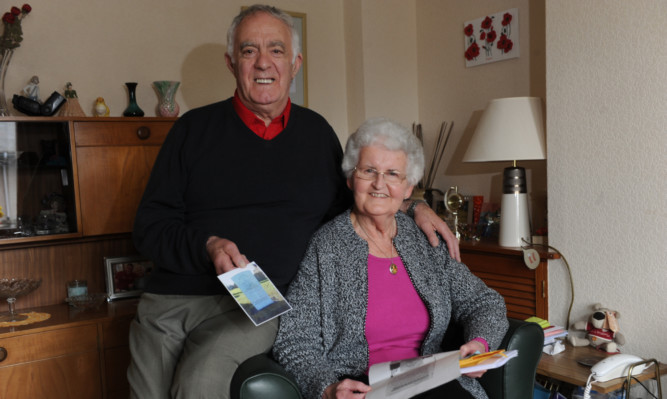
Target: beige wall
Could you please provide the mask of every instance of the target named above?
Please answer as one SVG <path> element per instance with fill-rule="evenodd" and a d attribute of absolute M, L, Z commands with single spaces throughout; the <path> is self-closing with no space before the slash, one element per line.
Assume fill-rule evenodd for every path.
<path fill-rule="evenodd" d="M 460 192 L 469 195 L 483 195 L 486 202 L 499 203 L 501 195 L 502 169 L 512 164 L 502 162 L 480 163 L 463 163 L 462 159 L 480 116 L 486 105 L 491 99 L 504 97 L 531 96 L 545 98 L 543 40 L 544 10 L 542 1 L 480 0 L 464 2 L 417 0 L 419 88 L 419 120 L 425 132 L 430 135 L 425 142 L 427 160 L 432 158 L 432 149 L 442 121 L 454 122 L 452 132 L 435 185 L 443 190 L 451 186 L 458 186 Z M 464 22 L 510 9 L 519 8 L 520 57 L 469 68 L 465 67 L 463 33 Z M 546 196 L 546 161 L 519 162 L 528 172 L 533 224 L 536 228 L 545 226 Z"/>
<path fill-rule="evenodd" d="M 546 1 L 547 84 L 549 207 L 550 242 L 565 253 L 572 268 L 576 296 L 571 320 L 584 320 L 590 312 L 586 306 L 597 302 L 621 312 L 620 327 L 627 340 L 624 352 L 667 361 L 667 267 L 667 62 L 667 47 L 653 43 L 652 38 L 660 37 L 667 23 L 667 2 L 661 0 L 625 1 Z M 570 293 L 566 270 L 560 262 L 550 262 L 550 313 L 555 320 L 565 320 Z"/>
<path fill-rule="evenodd" d="M 62 92 L 66 82 L 72 81 L 85 112 L 91 116 L 95 97 L 103 96 L 111 110 L 111 116 L 121 116 L 128 103 L 124 81 L 138 81 L 137 94 L 138 103 L 148 116 L 154 116 L 158 98 L 150 83 L 156 80 L 177 80 L 182 82 L 176 97 L 182 111 L 230 97 L 233 93 L 235 82 L 224 61 L 227 27 L 242 5 L 249 5 L 253 2 L 237 0 L 218 1 L 196 0 L 185 2 L 150 0 L 135 1 L 121 0 L 111 2 L 64 0 L 59 1 L 31 0 L 33 11 L 23 20 L 24 42 L 16 51 L 6 77 L 6 92 L 11 102 L 11 95 L 20 92 L 32 75 L 39 75 L 41 97 L 46 98 L 55 90 Z M 309 105 L 323 114 L 337 131 L 347 131 L 346 99 L 342 5 L 340 1 L 313 2 L 304 0 L 279 0 L 272 3 L 282 8 L 307 14 L 307 25 Z"/>
<path fill-rule="evenodd" d="M 349 132 L 354 131 L 365 119 L 373 117 L 389 117 L 409 127 L 418 117 L 418 79 L 416 36 L 416 10 L 414 2 L 401 0 L 368 0 L 364 1 L 350 0 L 345 2 L 346 51 L 349 76 L 348 86 L 350 102 L 349 107 Z"/>

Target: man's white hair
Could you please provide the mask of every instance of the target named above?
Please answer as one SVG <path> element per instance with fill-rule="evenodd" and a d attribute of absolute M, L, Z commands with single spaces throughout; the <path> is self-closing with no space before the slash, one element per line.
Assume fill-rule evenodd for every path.
<path fill-rule="evenodd" d="M 300 40 L 298 32 L 295 27 L 293 19 L 289 14 L 273 6 L 256 4 L 242 10 L 240 14 L 235 17 L 230 26 L 227 33 L 227 53 L 232 61 L 232 64 L 236 62 L 234 51 L 234 43 L 237 29 L 240 24 L 246 17 L 262 12 L 270 15 L 282 21 L 289 29 L 291 33 L 292 59 L 291 61 L 293 65 L 297 56 L 300 52 Z"/>

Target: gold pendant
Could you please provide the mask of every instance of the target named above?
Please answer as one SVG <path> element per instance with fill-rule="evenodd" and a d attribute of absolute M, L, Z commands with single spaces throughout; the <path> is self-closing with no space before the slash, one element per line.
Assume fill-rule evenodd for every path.
<path fill-rule="evenodd" d="M 393 262 L 390 266 L 389 270 L 392 275 L 395 275 L 397 272 L 397 267 Z"/>

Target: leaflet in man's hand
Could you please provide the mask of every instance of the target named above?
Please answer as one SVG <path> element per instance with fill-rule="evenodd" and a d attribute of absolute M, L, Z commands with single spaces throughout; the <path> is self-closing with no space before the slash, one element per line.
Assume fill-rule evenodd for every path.
<path fill-rule="evenodd" d="M 255 262 L 251 262 L 243 268 L 237 268 L 231 271 L 218 275 L 218 278 L 250 319 L 253 323 L 257 326 L 278 316 L 292 309 L 292 308 L 275 286 Z"/>
<path fill-rule="evenodd" d="M 446 383 L 457 378 L 463 374 L 500 367 L 512 358 L 518 356 L 518 351 L 508 351 L 501 350 L 492 352 L 484 353 L 459 360 L 460 351 L 445 352 L 416 358 L 381 363 L 373 365 L 369 370 L 369 380 L 372 390 L 366 394 L 366 399 L 379 399 L 383 398 L 394 399 L 408 398 Z"/>

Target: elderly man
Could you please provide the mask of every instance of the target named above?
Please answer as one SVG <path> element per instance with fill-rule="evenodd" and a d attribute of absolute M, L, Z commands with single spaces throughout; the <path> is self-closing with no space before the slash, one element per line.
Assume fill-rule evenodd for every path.
<path fill-rule="evenodd" d="M 342 149 L 334 131 L 321 115 L 290 103 L 289 88 L 302 63 L 298 37 L 288 14 L 270 6 L 252 6 L 241 12 L 228 29 L 226 63 L 238 83 L 233 98 L 186 112 L 174 125 L 161 149 L 137 213 L 133 238 L 138 249 L 153 260 L 156 266 L 147 284 L 130 331 L 131 364 L 128 373 L 133 398 L 183 398 L 228 397 L 231 378 L 238 364 L 256 354 L 269 352 L 276 336 L 278 323 L 275 319 L 256 327 L 226 292 L 217 275 L 255 260 L 283 293 L 294 276 L 312 234 L 321 224 L 351 205 L 352 200 L 341 171 Z M 453 253 L 459 256 L 456 240 L 443 222 L 426 206 L 418 205 L 416 219 L 435 246 L 438 240 L 435 231 L 445 238 Z M 404 211 L 414 211 L 414 205 L 406 204 Z"/>

